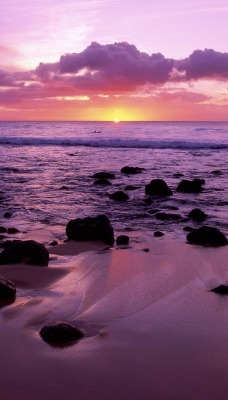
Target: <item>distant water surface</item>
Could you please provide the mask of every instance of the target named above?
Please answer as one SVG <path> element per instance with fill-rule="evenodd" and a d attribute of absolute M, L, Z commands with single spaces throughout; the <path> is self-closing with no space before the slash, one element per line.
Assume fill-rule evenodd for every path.
<path fill-rule="evenodd" d="M 195 227 L 200 225 L 187 220 L 188 212 L 198 206 L 209 215 L 206 224 L 219 227 L 227 234 L 227 217 L 228 193 L 227 186 L 228 158 L 228 122 L 169 122 L 127 122 L 123 123 L 85 122 L 0 122 L 0 155 L 1 159 L 0 170 L 1 185 L 0 190 L 0 225 L 17 227 L 24 230 L 39 229 L 56 226 L 61 227 L 63 232 L 67 222 L 73 218 L 104 213 L 111 219 L 115 229 L 120 231 L 130 227 L 136 230 L 148 230 L 152 232 L 158 229 L 169 235 L 180 238 L 185 238 L 184 226 L 189 225 Z M 175 194 L 168 198 L 153 199 L 149 205 L 145 193 L 145 185 L 155 178 L 164 178 Z M 176 192 L 177 184 L 183 179 L 204 178 L 206 182 L 202 194 L 183 194 Z M 92 176 L 96 171 L 111 171 L 117 176 L 112 181 L 112 186 L 102 187 L 95 185 Z M 167 221 L 163 222 L 156 219 L 154 214 L 155 210 L 180 214 L 183 218 L 182 222 Z M 108 199 L 108 194 L 117 190 L 123 190 L 129 194 L 129 200 L 125 203 L 118 203 Z M 136 175 L 124 175 L 119 171 L 125 165 L 145 167 L 143 173 Z M 13 211 L 12 218 L 6 220 L 3 216 L 6 211 Z M 126 185 L 136 185 L 136 191 L 125 191 Z M 175 177 L 176 173 L 182 173 L 183 177 Z"/>

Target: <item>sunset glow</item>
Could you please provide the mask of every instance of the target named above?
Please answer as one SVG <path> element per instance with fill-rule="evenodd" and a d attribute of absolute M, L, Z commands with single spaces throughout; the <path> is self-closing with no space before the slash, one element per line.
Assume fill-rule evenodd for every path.
<path fill-rule="evenodd" d="M 202 0 L 199 5 L 177 0 L 171 3 L 165 0 L 159 5 L 157 1 L 143 0 L 140 4 L 126 0 L 122 4 L 112 0 L 107 4 L 101 0 L 77 2 L 54 0 L 42 1 L 32 0 L 29 3 L 23 0 L 14 2 L 14 7 L 4 1 L 1 7 L 2 23 L 0 29 L 1 36 L 0 53 L 0 120 L 145 120 L 227 120 L 228 94 L 227 82 L 228 76 L 228 57 L 227 48 L 228 26 L 228 8 L 226 0 L 220 0 L 215 4 L 209 0 Z M 212 34 L 211 25 L 216 34 Z"/>

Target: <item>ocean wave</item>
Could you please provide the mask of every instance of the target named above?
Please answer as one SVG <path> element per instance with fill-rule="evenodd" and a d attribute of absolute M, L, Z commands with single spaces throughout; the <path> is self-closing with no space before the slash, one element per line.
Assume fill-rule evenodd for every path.
<path fill-rule="evenodd" d="M 31 137 L 0 137 L 0 145 L 21 146 L 60 146 L 64 147 L 81 146 L 99 148 L 131 148 L 166 149 L 204 149 L 228 149 L 228 143 L 224 143 L 213 141 L 206 141 L 166 140 L 133 139 L 123 138 L 78 138 L 68 138 L 64 137 L 54 138 L 41 137 L 43 138 Z"/>

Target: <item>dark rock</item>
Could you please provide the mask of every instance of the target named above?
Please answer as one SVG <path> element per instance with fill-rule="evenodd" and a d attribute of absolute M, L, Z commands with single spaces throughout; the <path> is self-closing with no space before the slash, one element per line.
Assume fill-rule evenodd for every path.
<path fill-rule="evenodd" d="M 69 187 L 64 185 L 60 187 L 60 190 L 69 190 Z"/>
<path fill-rule="evenodd" d="M 7 228 L 3 227 L 5 226 L 0 226 L 0 233 L 6 233 L 7 232 Z"/>
<path fill-rule="evenodd" d="M 131 185 L 127 185 L 125 188 L 125 190 L 130 191 L 137 190 L 139 187 Z"/>
<path fill-rule="evenodd" d="M 5 212 L 3 216 L 5 218 L 11 218 L 13 214 L 13 212 Z"/>
<path fill-rule="evenodd" d="M 222 175 L 222 171 L 218 170 L 213 170 L 211 173 L 215 175 Z"/>
<path fill-rule="evenodd" d="M 225 236 L 219 229 L 207 226 L 203 226 L 198 229 L 196 229 L 191 232 L 187 235 L 187 240 L 192 244 L 202 245 L 217 246 L 222 246 L 227 244 L 227 239 Z"/>
<path fill-rule="evenodd" d="M 129 237 L 126 235 L 119 235 L 116 239 L 116 244 L 119 245 L 127 245 L 129 242 Z"/>
<path fill-rule="evenodd" d="M 7 231 L 8 234 L 14 234 L 19 233 L 19 230 L 17 228 L 11 227 L 12 228 L 8 228 Z"/>
<path fill-rule="evenodd" d="M 94 183 L 96 185 L 111 185 L 111 182 L 109 181 L 105 178 L 99 178 L 101 179 L 97 179 Z"/>
<path fill-rule="evenodd" d="M 100 216 L 93 217 L 79 218 L 69 221 L 66 228 L 66 234 L 69 240 L 82 241 L 100 241 L 108 245 L 112 245 L 114 242 L 114 235 L 113 228 L 108 218 L 104 215 L 98 215 Z"/>
<path fill-rule="evenodd" d="M 113 173 L 102 171 L 103 172 L 98 172 L 93 175 L 93 178 L 100 179 L 111 179 L 115 178 L 115 175 Z"/>
<path fill-rule="evenodd" d="M 205 179 L 198 178 L 195 178 L 194 180 L 193 178 L 193 182 L 197 183 L 195 184 L 200 184 L 201 185 L 205 184 Z"/>
<path fill-rule="evenodd" d="M 0 300 L 7 300 L 14 299 L 16 295 L 16 288 L 13 282 L 4 278 L 5 277 L 0 276 Z"/>
<path fill-rule="evenodd" d="M 148 198 L 144 199 L 144 201 L 146 205 L 150 205 L 154 203 L 154 202 L 150 197 L 146 197 Z"/>
<path fill-rule="evenodd" d="M 170 213 L 158 212 L 160 213 L 155 214 L 155 218 L 159 220 L 178 220 L 182 219 L 182 216 L 178 214 Z"/>
<path fill-rule="evenodd" d="M 14 244 L 17 243 L 21 242 L 21 240 L 6 240 L 2 242 L 0 242 L 0 248 L 8 248 Z"/>
<path fill-rule="evenodd" d="M 160 237 L 164 236 L 164 233 L 160 231 L 155 231 L 154 234 L 155 237 Z"/>
<path fill-rule="evenodd" d="M 184 174 L 180 173 L 175 173 L 173 176 L 173 177 L 178 178 L 180 178 L 184 176 Z"/>
<path fill-rule="evenodd" d="M 195 229 L 189 226 L 186 226 L 182 229 L 185 231 L 190 232 L 194 230 Z"/>
<path fill-rule="evenodd" d="M 226 285 L 219 285 L 219 286 L 213 289 L 210 290 L 218 294 L 224 295 L 228 295 L 228 286 Z"/>
<path fill-rule="evenodd" d="M 170 196 L 173 194 L 171 190 L 168 186 L 164 180 L 160 179 L 153 179 L 150 183 L 145 186 L 145 191 L 146 195 L 161 196 Z"/>
<path fill-rule="evenodd" d="M 204 213 L 201 209 L 197 208 L 193 209 L 188 215 L 192 220 L 199 222 L 205 220 L 207 218 L 207 214 Z"/>
<path fill-rule="evenodd" d="M 149 252 L 151 250 L 149 248 L 148 248 L 141 249 L 145 252 Z"/>
<path fill-rule="evenodd" d="M 0 234 L 0 240 L 2 240 L 6 238 L 6 236 Z"/>
<path fill-rule="evenodd" d="M 109 195 L 109 198 L 113 200 L 120 201 L 127 201 L 129 198 L 129 196 L 125 193 L 122 191 L 117 191 Z"/>
<path fill-rule="evenodd" d="M 11 264 L 23 262 L 23 261 L 30 264 L 35 265 L 47 266 L 49 259 L 49 253 L 47 249 L 43 245 L 32 240 L 28 240 L 26 241 L 22 241 L 14 243 L 10 246 L 4 249 L 0 254 L 0 264 Z"/>
<path fill-rule="evenodd" d="M 122 173 L 127 174 L 137 174 L 141 173 L 144 169 L 144 168 L 137 167 L 125 166 L 121 169 L 121 171 Z"/>
<path fill-rule="evenodd" d="M 201 184 L 198 180 L 191 180 L 193 181 L 187 180 L 182 180 L 179 184 L 176 190 L 179 192 L 190 193 L 199 193 L 203 190 Z"/>
<path fill-rule="evenodd" d="M 78 329 L 74 327 L 70 324 L 66 322 L 59 322 L 52 325 L 50 325 L 44 326 L 40 331 L 40 335 L 45 342 L 56 344 L 65 344 L 74 342 L 84 337 L 84 334 Z"/>
<path fill-rule="evenodd" d="M 55 246 L 58 245 L 58 242 L 55 240 L 54 240 L 48 244 L 51 246 Z"/>

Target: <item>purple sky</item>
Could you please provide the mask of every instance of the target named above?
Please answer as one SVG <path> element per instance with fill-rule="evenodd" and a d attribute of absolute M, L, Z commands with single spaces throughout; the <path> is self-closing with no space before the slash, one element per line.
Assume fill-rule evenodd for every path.
<path fill-rule="evenodd" d="M 228 0 L 208 0 L 189 1 L 181 0 L 122 0 L 64 0 L 1 0 L 0 49 L 0 119 L 16 119 L 20 118 L 37 119 L 127 119 L 227 119 L 228 93 L 228 44 Z"/>

